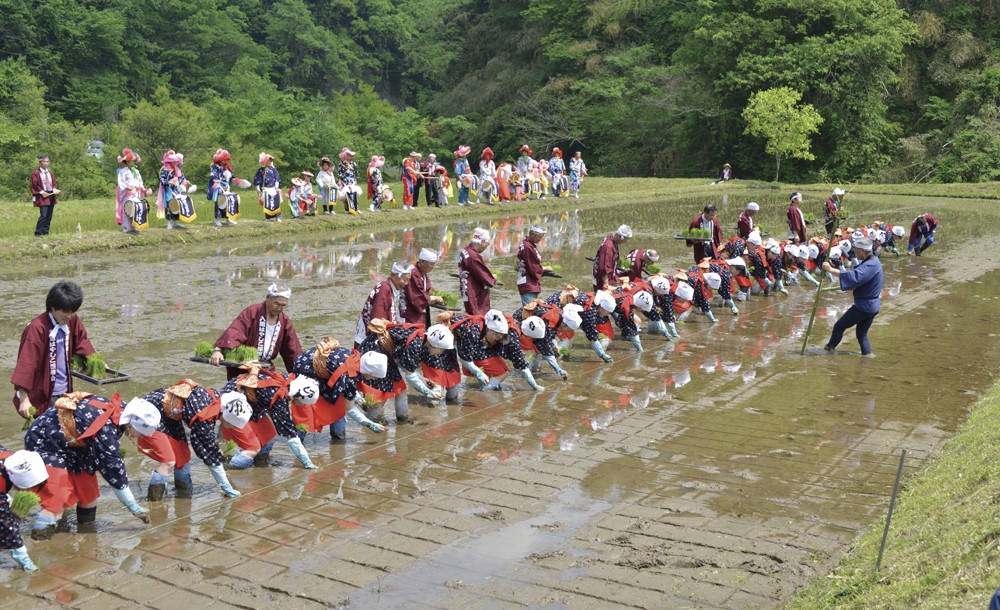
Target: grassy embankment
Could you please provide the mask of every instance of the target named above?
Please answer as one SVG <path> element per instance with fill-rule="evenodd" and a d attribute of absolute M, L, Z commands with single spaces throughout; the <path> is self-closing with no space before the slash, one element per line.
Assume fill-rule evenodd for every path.
<path fill-rule="evenodd" d="M 502 204 L 460 207 L 454 204 L 440 209 L 421 206 L 413 211 L 404 211 L 398 207 L 379 213 L 369 213 L 367 203 L 361 206 L 362 216 L 353 216 L 343 212 L 342 203 L 337 206 L 338 214 L 293 220 L 284 205 L 282 223 L 265 223 L 262 210 L 252 190 L 239 191 L 243 202 L 238 226 L 215 227 L 213 209 L 201 191 L 192 195 L 198 218 L 186 226 L 187 230 L 165 230 L 165 221 L 151 217 L 150 227 L 136 235 L 124 235 L 114 221 L 114 202 L 110 199 L 81 201 L 67 200 L 57 204 L 49 237 L 39 238 L 33 236 L 38 210 L 26 202 L 0 202 L 0 237 L 6 246 L 0 251 L 0 261 L 35 256 L 49 257 L 81 252 L 107 250 L 154 245 L 170 245 L 206 241 L 226 241 L 263 235 L 286 235 L 305 232 L 346 230 L 369 231 L 394 225 L 417 226 L 452 220 L 480 220 L 516 214 L 550 213 L 555 211 L 613 206 L 625 202 L 662 202 L 665 198 L 724 192 L 718 187 L 710 187 L 704 179 L 678 179 L 674 180 L 594 178 L 585 181 L 583 194 L 580 199 L 550 198 L 540 201 L 506 202 Z M 728 193 L 748 192 L 760 186 L 750 182 L 740 181 L 724 187 Z M 82 229 L 82 239 L 74 238 L 78 222 Z M 402 188 L 400 184 L 392 184 L 398 194 Z"/>
<path fill-rule="evenodd" d="M 0 236 L 5 246 L 0 252 L 0 260 L 14 260 L 31 256 L 51 257 L 81 252 L 210 241 L 233 241 L 248 237 L 322 231 L 369 231 L 395 225 L 418 226 L 452 220 L 483 220 L 514 214 L 539 214 L 570 209 L 591 209 L 629 203 L 661 204 L 664 200 L 681 197 L 730 195 L 740 200 L 801 189 L 810 198 L 823 202 L 833 185 L 787 185 L 738 180 L 725 185 L 711 186 L 703 179 L 655 179 L 588 178 L 581 199 L 554 199 L 461 207 L 454 204 L 442 209 L 421 207 L 407 213 L 397 207 L 381 213 L 369 213 L 365 204 L 362 216 L 351 216 L 341 211 L 336 215 L 292 220 L 285 209 L 283 224 L 267 223 L 252 191 L 240 191 L 244 203 L 238 226 L 215 228 L 212 208 L 201 191 L 193 196 L 198 218 L 183 231 L 165 231 L 165 221 L 151 218 L 150 227 L 137 235 L 125 235 L 114 225 L 114 200 L 65 200 L 57 205 L 50 235 L 44 238 L 33 237 L 38 211 L 26 202 L 0 202 Z M 983 184 L 937 185 L 876 185 L 851 187 L 853 193 L 972 198 L 990 198 L 1000 195 L 996 183 Z M 772 224 L 782 222 L 785 213 L 781 210 L 762 210 L 761 221 Z M 82 229 L 82 238 L 74 238 L 78 222 Z M 393 184 L 397 193 L 401 191 L 401 184 Z"/>
<path fill-rule="evenodd" d="M 997 455 L 1000 444 L 1000 388 L 1000 383 L 971 408 L 969 418 L 956 437 L 950 440 L 920 473 L 911 478 L 901 492 L 894 512 L 880 570 L 877 574 L 875 568 L 884 525 L 884 518 L 854 544 L 837 567 L 827 577 L 817 579 L 788 605 L 792 608 L 934 608 L 987 608 L 990 597 L 1000 583 L 996 576 L 1000 563 L 1000 485 L 1000 460 Z"/>

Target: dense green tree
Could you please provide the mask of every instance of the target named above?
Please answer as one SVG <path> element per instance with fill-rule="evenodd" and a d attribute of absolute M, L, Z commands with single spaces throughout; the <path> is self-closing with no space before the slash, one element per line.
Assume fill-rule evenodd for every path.
<path fill-rule="evenodd" d="M 810 152 L 811 136 L 818 131 L 823 119 L 810 104 L 799 105 L 801 94 L 787 86 L 758 92 L 752 95 L 742 115 L 747 124 L 745 133 L 765 138 L 767 142 L 765 150 L 775 156 L 776 165 L 775 182 L 779 180 L 781 159 L 787 157 L 811 160 L 816 157 Z"/>

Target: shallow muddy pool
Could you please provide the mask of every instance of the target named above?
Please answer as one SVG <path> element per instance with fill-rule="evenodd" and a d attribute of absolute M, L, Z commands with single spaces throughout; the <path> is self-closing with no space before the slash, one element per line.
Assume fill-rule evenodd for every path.
<path fill-rule="evenodd" d="M 998 225 L 993 207 L 946 209 L 913 198 L 849 197 L 855 218 L 908 225 L 917 212 L 932 211 L 942 222 L 937 245 L 922 258 L 883 257 L 886 279 L 883 307 L 870 334 L 876 358 L 861 358 L 851 333 L 833 357 L 821 349 L 837 316 L 850 305 L 849 295 L 824 291 L 807 356 L 798 355 L 816 291 L 792 285 L 788 296 L 758 297 L 740 305 L 740 316 L 716 309 L 717 326 L 698 316 L 679 326 L 680 341 L 644 336 L 644 353 L 619 340 L 612 344 L 613 365 L 604 365 L 578 337 L 565 384 L 543 366 L 544 393 L 531 392 L 520 379 L 508 381 L 500 393 L 467 389 L 460 404 L 430 409 L 411 396 L 412 425 L 392 426 L 381 436 L 353 426 L 349 443 L 331 445 L 326 434 L 311 434 L 305 443 L 320 470 L 303 472 L 280 443 L 271 467 L 230 474 L 244 496 L 222 501 L 204 466 L 195 465 L 195 499 L 165 501 L 154 508 L 152 526 L 140 526 L 108 494 L 99 504 L 99 534 L 76 534 L 73 517 L 52 541 L 27 543 L 42 572 L 30 577 L 2 563 L 0 599 L 35 604 L 177 607 L 183 603 L 246 607 L 404 606 L 453 608 L 522 604 L 535 607 L 774 607 L 811 577 L 825 572 L 845 545 L 885 511 L 902 448 L 908 451 L 905 473 L 915 471 L 958 427 L 969 404 L 987 387 L 1000 344 L 993 322 L 1000 314 L 999 258 L 974 247 Z M 288 312 L 305 347 L 328 335 L 349 344 L 363 300 L 396 260 L 414 260 L 421 247 L 440 249 L 445 257 L 430 276 L 437 288 L 457 293 L 456 256 L 477 225 L 465 223 L 367 234 L 314 235 L 280 243 L 264 239 L 234 247 L 125 252 L 72 261 L 37 261 L 0 273 L 0 287 L 10 296 L 0 316 L 2 369 L 9 380 L 22 326 L 43 308 L 45 292 L 58 278 L 71 278 L 83 286 L 87 298 L 80 313 L 96 348 L 133 377 L 131 382 L 95 388 L 79 382 L 77 389 L 122 392 L 126 399 L 186 377 L 218 388 L 225 372 L 188 361 L 198 341 L 213 341 L 244 306 L 261 300 L 268 283 L 281 280 L 294 290 Z M 542 257 L 563 267 L 564 281 L 589 289 L 592 257 L 604 236 L 626 221 L 635 231 L 629 247 L 657 248 L 664 270 L 692 265 L 690 250 L 673 237 L 708 203 L 717 203 L 727 236 L 747 200 L 721 196 L 490 222 L 495 244 L 484 256 L 507 284 L 493 293 L 493 305 L 510 312 L 519 305 L 513 270 L 517 244 L 532 223 L 547 227 Z M 777 238 L 784 237 L 785 194 L 761 190 L 759 222 Z M 126 440 L 132 489 L 143 498 L 151 467 Z M 19 449 L 20 419 L 8 408 L 0 417 L 3 445 Z M 546 277 L 545 295 L 562 286 Z"/>

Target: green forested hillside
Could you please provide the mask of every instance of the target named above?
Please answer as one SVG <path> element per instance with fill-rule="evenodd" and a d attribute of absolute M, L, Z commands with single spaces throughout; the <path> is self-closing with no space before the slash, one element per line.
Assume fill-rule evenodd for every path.
<path fill-rule="evenodd" d="M 116 153 L 126 144 L 141 152 L 147 176 L 156 171 L 159 158 L 168 147 L 186 154 L 189 175 L 203 175 L 217 146 L 231 149 L 238 174 L 250 176 L 262 149 L 275 154 L 279 169 L 299 171 L 349 145 L 363 158 L 383 153 L 394 165 L 413 148 L 445 155 L 464 142 L 477 151 L 489 144 L 501 158 L 515 158 L 517 147 L 582 149 L 592 170 L 608 175 L 712 176 L 723 161 L 733 163 L 738 177 L 773 178 L 775 158 L 764 151 L 764 140 L 746 134 L 742 112 L 753 92 L 790 86 L 824 118 L 811 146 L 816 160 L 782 160 L 782 179 L 849 181 L 980 181 L 997 179 L 1000 147 L 999 0 L 780 0 L 519 0 L 274 0 L 165 0 L 0 0 L 0 197 L 21 194 L 38 152 L 48 152 L 66 190 L 77 197 L 108 193 Z M 107 153 L 101 161 L 82 155 L 89 140 L 105 141 Z"/>

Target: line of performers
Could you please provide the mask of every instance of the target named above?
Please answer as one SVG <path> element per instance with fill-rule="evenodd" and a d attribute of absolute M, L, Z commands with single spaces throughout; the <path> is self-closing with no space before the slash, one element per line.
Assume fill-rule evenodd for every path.
<path fill-rule="evenodd" d="M 212 202 L 216 226 L 235 225 L 240 215 L 241 198 L 232 188 L 254 188 L 267 221 L 281 222 L 285 200 L 292 217 L 297 218 L 333 213 L 339 201 L 347 214 L 358 215 L 363 190 L 359 185 L 359 170 L 355 151 L 344 146 L 334 172 L 334 162 L 327 156 L 317 162 L 318 173 L 306 170 L 290 180 L 292 186 L 283 191 L 281 177 L 270 154 L 262 151 L 258 158 L 259 166 L 251 182 L 235 176 L 230 153 L 221 147 L 214 155 L 207 179 L 206 199 Z M 578 150 L 566 165 L 560 148 L 553 148 L 550 160 L 533 160 L 530 146 L 522 145 L 516 164 L 505 161 L 496 166 L 493 151 L 488 147 L 482 151 L 478 174 L 474 173 L 468 158 L 471 148 L 463 145 L 455 152 L 454 173 L 457 179 L 459 205 L 546 197 L 546 192 L 556 197 L 571 195 L 578 198 L 582 180 L 588 170 Z M 191 195 L 198 190 L 183 173 L 184 155 L 169 149 L 162 157 L 156 194 L 156 217 L 166 220 L 166 229 L 181 229 L 198 218 Z M 116 222 L 125 233 L 135 233 L 148 227 L 150 221 L 152 188 L 146 186 L 139 168 L 141 156 L 126 147 L 118 157 L 116 196 Z M 427 206 L 446 206 L 455 190 L 446 170 L 431 153 L 425 162 L 421 153 L 413 152 L 402 162 L 403 210 L 411 210 L 418 203 L 421 186 L 425 188 Z M 369 211 L 382 211 L 385 205 L 395 205 L 397 199 L 382 175 L 385 156 L 372 156 L 366 169 Z"/>

